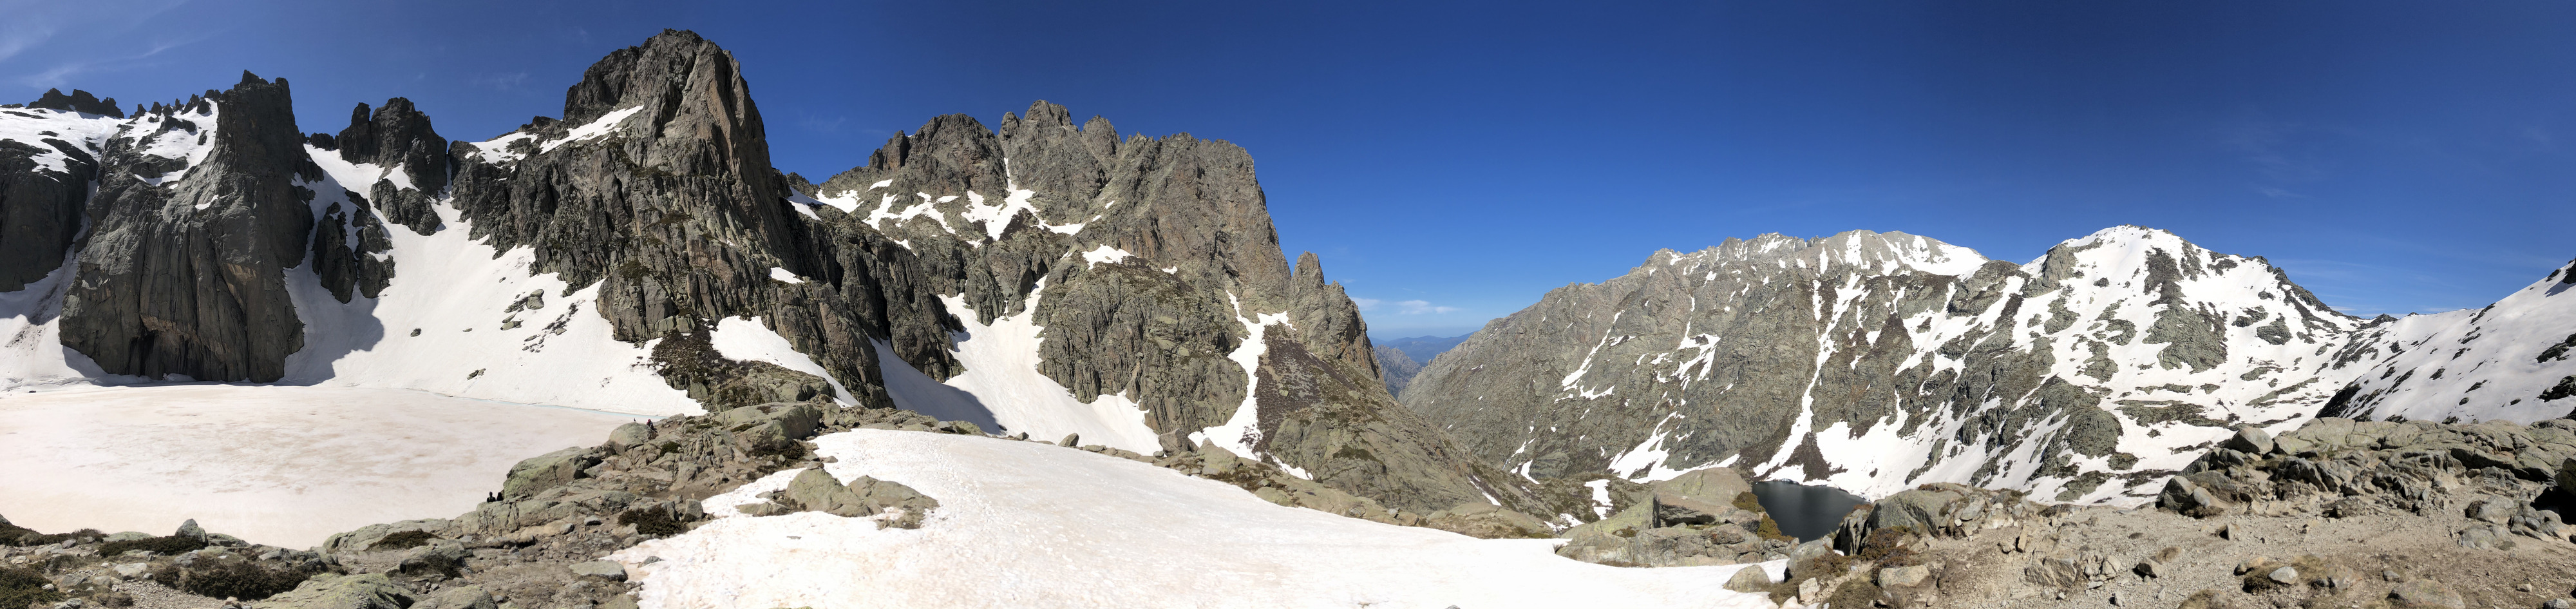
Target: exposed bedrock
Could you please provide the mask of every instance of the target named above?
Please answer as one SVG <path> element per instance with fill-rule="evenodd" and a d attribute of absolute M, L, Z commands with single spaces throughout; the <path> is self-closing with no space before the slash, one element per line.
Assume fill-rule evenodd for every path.
<path fill-rule="evenodd" d="M 65 300 L 61 330 L 64 344 L 89 357 L 107 373 L 148 376 L 181 375 L 201 380 L 273 381 L 283 376 L 283 359 L 303 345 L 303 330 L 284 287 L 284 270 L 302 264 L 313 219 L 307 204 L 313 193 L 296 185 L 296 178 L 319 179 L 294 124 L 287 82 L 263 80 L 245 72 L 243 81 L 229 91 L 213 92 L 171 115 L 176 118 L 215 116 L 196 133 L 164 127 L 153 138 L 210 138 L 211 152 L 193 167 L 141 152 L 148 141 L 112 139 L 102 158 L 98 190 L 88 204 L 89 235 L 79 257 L 79 278 Z"/>
<path fill-rule="evenodd" d="M 2319 304 L 2261 260 L 2209 252 L 2161 230 L 2118 227 L 2060 244 L 2029 265 L 1988 260 L 1975 252 L 1911 234 L 1855 231 L 1813 240 L 1766 234 L 1693 253 L 1659 252 L 1622 278 L 1559 288 L 1531 307 L 1493 323 L 1421 370 L 1402 395 L 1407 406 L 1439 422 L 1480 458 L 1539 477 L 1650 479 L 1701 467 L 1729 464 L 1753 475 L 1821 482 L 1878 496 L 1936 480 L 2030 489 L 2057 500 L 2141 502 L 2189 458 L 2188 445 L 2212 440 L 2234 423 L 2279 424 L 2314 412 L 2336 388 L 2330 379 L 2354 374 L 2322 355 L 2360 323 Z"/>
<path fill-rule="evenodd" d="M 75 145 L 60 139 L 46 139 L 40 146 L 12 140 L 0 141 L 0 292 L 17 291 L 59 269 L 82 227 L 83 204 L 88 199 L 90 183 L 97 178 L 99 167 L 95 157 Z M 43 168 L 42 157 L 60 154 L 64 159 L 60 169 Z"/>

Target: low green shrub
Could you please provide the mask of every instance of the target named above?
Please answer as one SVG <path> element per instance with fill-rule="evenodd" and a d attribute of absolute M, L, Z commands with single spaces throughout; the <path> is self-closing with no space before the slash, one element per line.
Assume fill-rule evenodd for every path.
<path fill-rule="evenodd" d="M 100 550 L 100 557 L 116 557 L 133 550 L 147 550 L 163 555 L 173 555 L 201 549 L 208 545 L 205 541 L 190 537 L 165 536 L 142 539 L 111 542 L 103 545 Z"/>
<path fill-rule="evenodd" d="M 151 573 L 150 578 L 160 584 L 189 593 L 212 598 L 238 598 L 245 601 L 254 601 L 292 590 L 315 573 L 300 570 L 268 568 L 247 560 L 233 559 L 229 560 L 202 560 L 196 565 L 186 568 L 165 564 Z"/>
<path fill-rule="evenodd" d="M 32 605 L 47 604 L 63 600 L 64 596 L 59 591 L 43 589 L 52 582 L 41 574 L 29 569 L 0 566 L 0 607 L 26 607 Z"/>
<path fill-rule="evenodd" d="M 415 548 L 425 545 L 438 538 L 434 535 L 425 531 L 412 530 L 396 532 L 388 535 L 371 546 L 369 550 L 395 550 Z"/>
<path fill-rule="evenodd" d="M 649 536 L 662 537 L 679 534 L 687 530 L 686 526 L 670 514 L 667 510 L 647 508 L 626 510 L 618 516 L 618 523 L 636 526 L 638 533 Z"/>

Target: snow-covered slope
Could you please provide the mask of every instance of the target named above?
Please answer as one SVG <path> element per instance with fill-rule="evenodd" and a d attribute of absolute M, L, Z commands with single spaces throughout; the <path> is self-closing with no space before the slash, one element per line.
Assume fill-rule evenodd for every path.
<path fill-rule="evenodd" d="M 2377 324 L 2354 339 L 2339 355 L 2368 365 L 2329 408 L 2331 415 L 2378 418 L 2401 417 L 2412 420 L 2507 420 L 2525 422 L 2576 415 L 2576 293 L 2576 262 L 2571 264 L 2485 308 L 2407 317 Z"/>
<path fill-rule="evenodd" d="M 431 206 L 445 226 L 428 236 L 390 224 L 373 214 L 351 218 L 348 243 L 370 222 L 392 245 L 375 257 L 391 261 L 396 272 L 378 297 L 353 296 L 344 304 L 327 291 L 314 273 L 313 255 L 289 274 L 288 286 L 306 330 L 305 348 L 289 356 L 285 384 L 421 389 L 448 395 L 659 416 L 703 412 L 697 401 L 662 381 L 651 359 L 651 344 L 617 342 L 598 311 L 597 284 L 574 290 L 555 273 L 535 272 L 531 248 L 523 246 L 502 251 L 471 237 L 473 225 L 441 197 Z M 312 202 L 317 218 L 334 206 L 360 208 L 347 194 L 403 173 L 396 169 L 345 162 L 337 153 L 307 146 L 307 152 L 326 178 L 303 185 L 318 193 Z"/>
<path fill-rule="evenodd" d="M 817 453 L 839 460 L 825 469 L 844 481 L 867 475 L 909 486 L 941 502 L 920 529 L 879 528 L 874 520 L 807 512 L 767 517 L 730 515 L 678 536 L 650 541 L 610 556 L 635 572 L 646 608 L 1080 607 L 1339 608 L 1772 607 L 1765 596 L 1721 589 L 1732 572 L 1744 568 L 1779 569 L 1779 564 L 1632 569 L 1581 563 L 1553 555 L 1553 539 L 1481 540 L 1436 530 L 1388 525 L 1269 503 L 1235 487 L 1127 460 L 1033 443 L 939 434 L 860 430 L 817 438 Z M 797 471 L 780 472 L 706 505 L 710 514 L 727 514 L 750 493 L 782 487 Z"/>
<path fill-rule="evenodd" d="M 1737 465 L 1761 475 L 1819 481 L 1867 495 L 1882 495 L 1936 480 L 2030 489 L 2047 499 L 2135 503 L 2233 424 L 2296 426 L 2356 372 L 2334 367 L 2330 354 L 2361 322 L 2328 309 L 2263 260 L 2210 252 L 2163 231 L 2123 226 L 2060 243 L 2040 259 L 2018 266 L 1915 235 L 1858 231 L 1815 240 L 1768 235 L 1695 253 L 1659 252 L 1624 278 L 1560 289 L 1528 310 L 1496 322 L 1425 369 L 1406 392 L 1405 403 L 1444 422 L 1482 455 L 1537 477 L 1612 475 L 1647 481 L 1710 465 Z"/>

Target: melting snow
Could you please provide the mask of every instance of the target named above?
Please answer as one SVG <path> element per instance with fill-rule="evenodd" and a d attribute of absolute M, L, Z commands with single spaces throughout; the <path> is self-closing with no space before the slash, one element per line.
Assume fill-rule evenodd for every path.
<path fill-rule="evenodd" d="M 791 342 L 762 324 L 757 317 L 730 317 L 719 321 L 709 335 L 710 344 L 720 355 L 733 360 L 767 362 L 795 371 L 815 376 L 827 381 L 835 391 L 834 401 L 847 405 L 853 403 L 850 392 L 822 366 L 806 355 L 797 351 Z"/>
<path fill-rule="evenodd" d="M 1103 244 L 1093 250 L 1080 254 L 1086 262 L 1086 268 L 1103 263 L 1119 263 L 1134 256 L 1122 249 Z"/>
<path fill-rule="evenodd" d="M 653 540 L 609 556 L 637 574 L 644 608 L 813 606 L 819 609 L 878 607 L 1365 607 L 1397 608 L 1636 607 L 1771 608 L 1766 596 L 1725 591 L 1720 585 L 1745 565 L 1632 569 L 1581 563 L 1553 555 L 1558 539 L 1481 540 L 1432 529 L 1387 525 L 1268 503 L 1232 486 L 1126 460 L 1027 442 L 888 430 L 859 430 L 817 438 L 817 453 L 838 459 L 825 470 L 845 481 L 864 475 L 905 484 L 941 502 L 920 530 L 882 529 L 872 520 L 806 512 L 770 517 L 725 516 L 681 536 Z"/>
<path fill-rule="evenodd" d="M 966 330 L 956 336 L 956 358 L 966 366 L 966 372 L 946 380 L 945 385 L 967 392 L 990 411 L 1004 432 L 1027 432 L 1038 438 L 1051 438 L 1078 432 L 1084 444 L 1098 444 L 1149 454 L 1162 448 L 1155 433 L 1145 424 L 1145 412 L 1133 401 L 1121 395 L 1102 395 L 1087 404 L 1075 398 L 1067 388 L 1038 371 L 1042 327 L 1033 322 L 1045 284 L 1042 279 L 1020 314 L 996 318 L 991 324 L 978 323 L 979 314 L 966 304 L 962 295 L 940 297 Z"/>
<path fill-rule="evenodd" d="M 587 124 L 570 130 L 564 139 L 554 140 L 543 143 L 540 147 L 540 152 L 546 152 L 566 144 L 598 138 L 612 134 L 622 122 L 642 109 L 641 105 L 612 111 Z"/>

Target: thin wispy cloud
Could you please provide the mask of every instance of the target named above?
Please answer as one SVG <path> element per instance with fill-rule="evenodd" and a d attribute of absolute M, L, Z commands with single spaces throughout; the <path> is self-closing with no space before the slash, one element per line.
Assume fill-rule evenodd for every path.
<path fill-rule="evenodd" d="M 1362 312 L 1372 312 L 1383 311 L 1403 315 L 1442 314 L 1458 312 L 1464 309 L 1456 307 L 1436 305 L 1424 300 L 1387 301 L 1379 299 L 1353 297 L 1353 302 Z"/>
<path fill-rule="evenodd" d="M 1400 308 L 1399 312 L 1403 314 L 1450 313 L 1463 310 L 1455 307 L 1437 306 L 1422 300 L 1408 300 L 1396 303 Z"/>
<path fill-rule="evenodd" d="M 520 71 L 519 72 L 488 74 L 478 74 L 468 78 L 468 83 L 473 86 L 508 91 L 521 89 L 530 76 L 528 72 Z"/>
<path fill-rule="evenodd" d="M 149 2 L 78 2 L 31 3 L 10 6 L 6 20 L 0 20 L 0 61 L 9 60 L 31 50 L 42 48 L 64 32 L 122 33 L 143 25 L 163 13 L 186 4 L 189 0 L 170 0 Z M 101 59 L 87 59 L 58 63 L 44 70 L 16 78 L 20 83 L 37 88 L 57 88 L 66 84 L 66 79 L 77 74 L 135 67 L 142 60 L 176 47 L 206 39 L 212 32 L 199 32 L 194 37 L 175 41 L 154 42 L 151 48 L 139 54 Z"/>
<path fill-rule="evenodd" d="M 173 49 L 205 40 L 209 36 L 201 34 L 194 37 L 182 40 L 160 43 L 139 54 L 101 59 L 65 62 L 41 72 L 21 78 L 21 83 L 34 88 L 60 88 L 70 85 L 70 77 L 78 74 L 126 69 L 154 64 L 147 60 Z"/>

